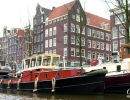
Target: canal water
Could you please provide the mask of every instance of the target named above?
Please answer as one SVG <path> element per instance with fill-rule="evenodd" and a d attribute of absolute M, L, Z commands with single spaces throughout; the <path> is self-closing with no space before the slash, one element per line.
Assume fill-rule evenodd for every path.
<path fill-rule="evenodd" d="M 4 91 L 0 91 L 0 100 L 130 100 L 130 95 L 122 94 L 108 94 L 92 95 L 73 95 L 65 94 L 67 95 L 63 94 L 49 94 L 39 93 L 35 94 L 37 93 L 25 92 L 16 92 Z"/>

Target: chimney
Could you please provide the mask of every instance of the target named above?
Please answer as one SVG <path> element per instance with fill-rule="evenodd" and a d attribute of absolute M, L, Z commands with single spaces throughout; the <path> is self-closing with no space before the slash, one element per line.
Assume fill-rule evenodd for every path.
<path fill-rule="evenodd" d="M 52 10 L 53 10 L 57 7 L 55 7 L 53 5 Z"/>

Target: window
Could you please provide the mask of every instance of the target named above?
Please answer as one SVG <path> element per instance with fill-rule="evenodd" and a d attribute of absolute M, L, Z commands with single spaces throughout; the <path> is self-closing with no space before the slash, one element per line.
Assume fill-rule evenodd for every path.
<path fill-rule="evenodd" d="M 79 22 L 80 22 L 80 15 L 76 14 L 76 21 Z"/>
<path fill-rule="evenodd" d="M 91 59 L 91 53 L 92 52 L 88 51 L 88 59 Z"/>
<path fill-rule="evenodd" d="M 64 32 L 67 32 L 68 31 L 67 24 L 66 22 L 64 25 Z"/>
<path fill-rule="evenodd" d="M 82 34 L 85 34 L 85 28 L 86 27 L 82 26 Z"/>
<path fill-rule="evenodd" d="M 102 50 L 104 50 L 104 43 L 102 42 L 100 43 L 101 49 Z"/>
<path fill-rule="evenodd" d="M 71 25 L 71 32 L 75 32 L 75 26 L 72 22 Z"/>
<path fill-rule="evenodd" d="M 45 37 L 48 37 L 48 29 L 46 29 L 45 32 Z"/>
<path fill-rule="evenodd" d="M 112 30 L 112 38 L 117 38 L 118 36 L 118 31 L 116 27 L 113 27 Z"/>
<path fill-rule="evenodd" d="M 98 50 L 99 48 L 100 50 L 100 42 L 97 42 L 97 46 L 96 44 Z"/>
<path fill-rule="evenodd" d="M 109 49 L 109 45 L 110 44 L 106 43 L 106 51 L 109 51 L 110 47 Z"/>
<path fill-rule="evenodd" d="M 53 38 L 53 46 L 56 46 L 56 38 Z"/>
<path fill-rule="evenodd" d="M 37 51 L 40 52 L 40 45 L 38 45 L 38 47 Z"/>
<path fill-rule="evenodd" d="M 45 51 L 45 53 L 48 53 L 48 51 Z"/>
<path fill-rule="evenodd" d="M 120 42 L 120 46 L 124 44 L 125 44 L 125 39 L 121 39 Z"/>
<path fill-rule="evenodd" d="M 120 14 L 116 16 L 115 17 L 115 24 L 119 24 L 123 23 L 125 18 L 125 14 Z"/>
<path fill-rule="evenodd" d="M 49 53 L 52 53 L 52 50 L 49 50 Z"/>
<path fill-rule="evenodd" d="M 49 47 L 52 47 L 52 39 L 49 39 Z"/>
<path fill-rule="evenodd" d="M 54 48 L 53 53 L 56 54 L 56 49 L 55 50 Z"/>
<path fill-rule="evenodd" d="M 124 36 L 125 34 L 125 29 L 123 25 L 120 25 L 119 28 L 119 36 Z"/>
<path fill-rule="evenodd" d="M 80 33 L 80 29 L 79 25 L 76 25 L 76 33 Z"/>
<path fill-rule="evenodd" d="M 96 37 L 96 30 L 93 29 L 92 32 L 92 37 Z"/>
<path fill-rule="evenodd" d="M 52 28 L 49 28 L 49 36 L 52 36 Z"/>
<path fill-rule="evenodd" d="M 92 55 L 92 59 L 95 60 L 96 58 L 96 53 L 93 52 Z"/>
<path fill-rule="evenodd" d="M 97 31 L 97 38 L 100 38 L 100 31 Z"/>
<path fill-rule="evenodd" d="M 109 61 L 109 54 L 106 54 L 106 61 Z"/>
<path fill-rule="evenodd" d="M 56 27 L 53 27 L 53 35 L 56 35 Z"/>
<path fill-rule="evenodd" d="M 101 39 L 104 39 L 104 32 L 101 32 Z"/>
<path fill-rule="evenodd" d="M 71 48 L 71 56 L 75 56 L 75 48 Z"/>
<path fill-rule="evenodd" d="M 85 38 L 83 36 L 81 40 L 82 44 L 81 42 L 82 46 L 85 46 Z"/>
<path fill-rule="evenodd" d="M 91 29 L 89 27 L 87 30 L 87 35 L 90 36 L 91 36 Z"/>
<path fill-rule="evenodd" d="M 68 38 L 65 34 L 64 39 L 64 44 L 67 44 L 68 40 Z"/>
<path fill-rule="evenodd" d="M 96 48 L 96 41 L 92 41 L 92 48 Z"/>
<path fill-rule="evenodd" d="M 72 15 L 72 19 L 75 19 L 75 15 Z"/>
<path fill-rule="evenodd" d="M 79 37 L 76 37 L 76 45 L 79 45 L 80 43 Z"/>
<path fill-rule="evenodd" d="M 64 56 L 67 56 L 67 48 L 64 48 Z"/>
<path fill-rule="evenodd" d="M 79 57 L 80 56 L 79 49 L 80 48 L 76 48 L 76 56 Z"/>
<path fill-rule="evenodd" d="M 82 57 L 85 57 L 85 49 L 82 49 L 81 52 Z"/>
<path fill-rule="evenodd" d="M 73 34 L 71 37 L 71 44 L 75 44 L 75 36 Z"/>
<path fill-rule="evenodd" d="M 48 48 L 48 40 L 45 40 L 45 48 Z"/>
<path fill-rule="evenodd" d="M 116 40 L 114 41 L 113 42 L 113 51 L 118 51 L 118 41 Z"/>
<path fill-rule="evenodd" d="M 109 33 L 106 33 L 106 40 L 109 41 L 110 40 L 110 36 Z"/>
<path fill-rule="evenodd" d="M 91 48 L 91 40 L 86 41 L 88 42 L 88 48 Z"/>

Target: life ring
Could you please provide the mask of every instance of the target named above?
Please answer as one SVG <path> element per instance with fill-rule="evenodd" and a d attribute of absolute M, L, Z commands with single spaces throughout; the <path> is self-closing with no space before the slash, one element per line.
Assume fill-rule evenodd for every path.
<path fill-rule="evenodd" d="M 51 82 L 52 80 L 52 88 L 51 92 L 55 92 L 55 91 L 56 79 L 54 78 L 52 78 Z"/>

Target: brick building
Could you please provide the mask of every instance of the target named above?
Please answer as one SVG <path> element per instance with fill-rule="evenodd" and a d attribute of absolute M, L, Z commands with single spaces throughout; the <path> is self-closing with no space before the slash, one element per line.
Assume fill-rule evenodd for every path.
<path fill-rule="evenodd" d="M 33 41 L 33 54 L 37 53 L 41 53 L 45 52 L 44 47 L 45 46 L 44 43 L 45 45 L 44 40 L 45 26 L 45 19 L 46 19 L 48 15 L 51 10 L 41 7 L 38 3 L 36 9 L 36 14 L 33 19 L 33 34 L 34 32 L 33 36 L 34 34 Z"/>
<path fill-rule="evenodd" d="M 85 13 L 79 1 L 80 0 L 75 0 L 73 1 L 58 7 L 53 7 L 51 12 L 48 13 L 48 15 L 45 20 L 45 31 L 43 31 L 43 48 L 43 52 L 50 53 L 56 53 L 61 55 L 61 60 L 63 60 L 63 56 L 65 56 L 66 62 L 68 65 L 72 65 L 73 66 L 77 63 L 79 63 L 79 36 L 81 39 L 81 45 L 82 51 L 81 49 L 83 63 L 84 62 L 86 62 L 86 59 L 95 60 L 97 59 L 98 55 L 99 55 L 103 56 L 106 61 L 109 61 L 109 58 L 111 54 L 111 40 L 110 25 L 110 21 L 106 19 L 95 15 L 90 13 Z M 35 32 L 36 31 L 38 31 L 38 29 L 34 29 L 34 35 L 35 34 L 39 34 Z M 39 41 L 41 40 L 39 39 L 38 39 Z"/>

